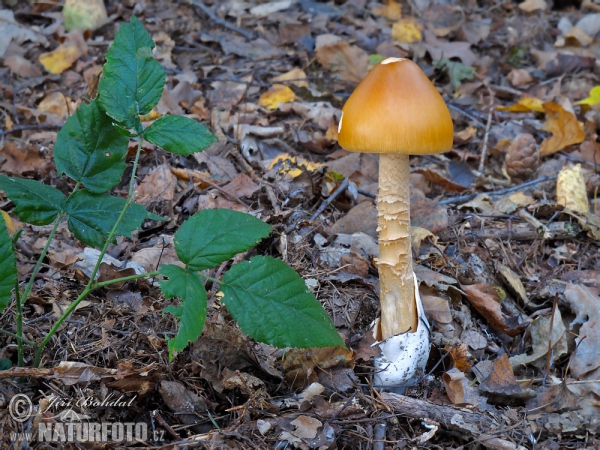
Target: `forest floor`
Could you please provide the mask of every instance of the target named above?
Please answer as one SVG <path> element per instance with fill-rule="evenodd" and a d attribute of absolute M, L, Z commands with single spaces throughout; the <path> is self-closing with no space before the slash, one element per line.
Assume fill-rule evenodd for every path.
<path fill-rule="evenodd" d="M 130 239 L 121 238 L 108 250 L 116 269 L 133 260 L 152 270 L 173 256 L 173 235 L 186 218 L 204 208 L 225 208 L 252 213 L 276 228 L 253 252 L 281 258 L 300 274 L 329 314 L 349 349 L 278 350 L 245 337 L 219 301 L 217 286 L 208 283 L 208 318 L 203 336 L 169 362 L 166 337 L 176 334 L 176 320 L 162 310 L 171 303 L 150 280 L 94 292 L 65 323 L 45 349 L 40 368 L 32 368 L 32 353 L 26 350 L 24 368 L 0 375 L 0 440 L 3 448 L 253 448 L 352 449 L 457 448 L 528 449 L 600 448 L 600 198 L 600 148 L 597 137 L 600 118 L 600 64 L 600 4 L 589 1 L 447 1 L 288 0 L 266 3 L 248 1 L 134 2 L 107 2 L 108 22 L 93 32 L 65 31 L 61 7 L 52 2 L 19 2 L 2 11 L 3 22 L 12 10 L 17 31 L 0 39 L 0 124 L 0 171 L 5 175 L 32 178 L 66 191 L 73 183 L 57 173 L 51 154 L 57 131 L 82 101 L 92 98 L 105 55 L 120 25 L 136 14 L 157 44 L 155 55 L 167 72 L 167 84 L 155 115 L 184 114 L 206 124 L 220 140 L 207 150 L 186 158 L 146 145 L 140 161 L 137 201 L 169 221 L 148 223 Z M 411 215 L 415 269 L 433 340 L 427 374 L 401 395 L 374 389 L 372 324 L 379 314 L 377 263 L 377 155 L 348 153 L 337 144 L 337 128 L 344 102 L 372 65 L 387 57 L 408 57 L 418 63 L 446 100 L 455 124 L 454 148 L 443 155 L 411 157 Z M 65 226 L 60 226 L 24 311 L 25 337 L 38 342 L 84 287 L 88 263 L 83 248 Z M 76 444 L 23 438 L 10 433 L 36 430 L 39 420 L 54 418 L 66 410 L 92 422 L 144 423 L 148 430 L 145 442 Z M 17 248 L 19 275 L 25 281 L 46 243 L 51 227 L 22 224 L 11 212 L 15 206 L 0 191 L 0 208 L 22 233 Z M 9 415 L 9 402 L 19 393 L 27 395 L 36 414 L 28 422 L 18 423 Z M 0 334 L 0 358 L 17 365 L 16 340 Z M 14 308 L 8 307 L 0 314 L 0 327 L 16 333 Z M 112 191 L 126 197 L 126 180 Z M 343 182 L 350 188 L 335 192 Z"/>

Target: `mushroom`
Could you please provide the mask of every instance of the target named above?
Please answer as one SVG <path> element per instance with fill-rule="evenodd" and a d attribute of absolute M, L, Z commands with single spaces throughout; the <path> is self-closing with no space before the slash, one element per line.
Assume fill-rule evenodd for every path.
<path fill-rule="evenodd" d="M 429 336 L 412 267 L 412 256 L 410 234 L 409 155 L 418 155 L 440 153 L 450 150 L 453 142 L 453 123 L 446 104 L 432 83 L 415 63 L 405 58 L 387 58 L 374 67 L 360 83 L 344 105 L 338 131 L 340 147 L 352 152 L 379 153 L 379 192 L 377 204 L 378 214 L 379 249 L 378 265 L 380 284 L 381 317 L 375 331 L 376 339 L 382 342 L 383 360 L 375 363 L 385 370 L 375 377 L 385 386 L 401 384 L 416 373 L 409 366 L 425 366 L 429 350 Z M 417 354 L 408 356 L 405 347 L 415 344 L 419 348 L 414 350 Z M 398 362 L 398 358 L 409 361 L 408 363 Z M 389 377 L 385 371 L 395 372 Z"/>

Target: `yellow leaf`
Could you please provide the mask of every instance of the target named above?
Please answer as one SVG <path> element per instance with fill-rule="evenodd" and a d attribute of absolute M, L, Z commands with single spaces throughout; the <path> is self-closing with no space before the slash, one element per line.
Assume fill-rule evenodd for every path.
<path fill-rule="evenodd" d="M 572 167 L 564 166 L 558 174 L 557 185 L 557 203 L 565 208 L 578 213 L 585 214 L 589 213 L 589 207 L 585 181 L 580 163 Z"/>
<path fill-rule="evenodd" d="M 153 108 L 148 114 L 142 115 L 140 116 L 140 120 L 143 122 L 155 120 L 161 117 L 161 115 L 157 112 L 156 108 Z"/>
<path fill-rule="evenodd" d="M 7 212 L 3 211 L 5 210 L 0 210 L 4 219 L 9 234 L 11 234 L 15 232 L 17 228 L 16 224 L 14 222 Z"/>
<path fill-rule="evenodd" d="M 545 112 L 542 101 L 536 98 L 528 97 L 524 97 L 515 104 L 508 106 L 499 106 L 495 108 L 500 111 L 517 112 L 528 112 L 532 111 L 541 112 Z"/>
<path fill-rule="evenodd" d="M 600 86 L 595 86 L 595 87 L 591 89 L 588 97 L 579 101 L 575 102 L 576 105 L 587 105 L 592 106 L 600 103 Z"/>
<path fill-rule="evenodd" d="M 307 77 L 306 73 L 302 69 L 298 68 L 295 68 L 290 71 L 276 77 L 270 80 L 274 82 L 279 82 L 293 80 L 295 80 L 290 83 L 299 87 L 304 87 L 308 88 L 309 86 L 307 82 L 305 81 Z"/>
<path fill-rule="evenodd" d="M 410 43 L 414 43 L 422 41 L 421 25 L 412 17 L 407 17 L 409 18 L 401 19 L 395 23 L 392 28 L 392 39 L 393 39 L 399 42 Z"/>
<path fill-rule="evenodd" d="M 75 42 L 67 40 L 52 52 L 44 53 L 39 56 L 39 61 L 47 71 L 53 74 L 59 74 L 69 68 L 72 64 L 78 60 L 81 55 L 81 51 Z"/>
<path fill-rule="evenodd" d="M 68 116 L 71 100 L 60 92 L 53 92 L 44 98 L 39 104 L 37 109 L 44 112 L 55 115 L 58 118 L 64 120 Z"/>
<path fill-rule="evenodd" d="M 543 126 L 544 130 L 552 132 L 552 136 L 544 140 L 540 146 L 540 156 L 547 156 L 563 149 L 571 145 L 583 142 L 585 138 L 583 123 L 578 122 L 574 114 L 566 110 L 558 104 L 553 102 L 546 102 L 542 103 L 547 115 L 547 119 Z"/>
<path fill-rule="evenodd" d="M 277 164 L 281 165 L 280 173 L 284 173 L 288 177 L 292 179 L 302 174 L 303 170 L 299 167 L 303 167 L 307 171 L 314 171 L 324 166 L 323 164 L 315 163 L 298 158 L 297 158 L 286 153 L 284 153 L 275 157 L 268 166 L 267 170 L 273 169 Z"/>
<path fill-rule="evenodd" d="M 276 110 L 280 103 L 287 103 L 295 101 L 295 95 L 293 91 L 287 86 L 279 84 L 275 84 L 266 92 L 262 94 L 258 102 L 259 106 L 265 107 L 270 110 Z"/>
<path fill-rule="evenodd" d="M 402 6 L 394 0 L 390 0 L 384 5 L 375 4 L 372 9 L 372 11 L 374 14 L 383 16 L 387 18 L 392 21 L 396 21 L 401 18 Z"/>
<path fill-rule="evenodd" d="M 454 134 L 458 137 L 463 141 L 467 141 L 476 134 L 477 131 L 475 127 L 471 126 L 470 126 L 465 129 Z"/>

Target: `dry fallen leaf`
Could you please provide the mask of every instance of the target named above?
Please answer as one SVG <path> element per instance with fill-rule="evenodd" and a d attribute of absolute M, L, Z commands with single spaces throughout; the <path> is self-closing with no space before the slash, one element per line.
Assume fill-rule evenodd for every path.
<path fill-rule="evenodd" d="M 86 30 L 95 30 L 107 23 L 108 19 L 106 8 L 103 0 L 66 0 L 62 10 L 65 28 L 68 32 L 75 29 Z"/>
<path fill-rule="evenodd" d="M 47 46 L 48 42 L 46 38 L 41 32 L 37 31 L 26 25 L 22 25 L 15 20 L 13 11 L 8 9 L 0 9 L 0 22 L 2 25 L 2 31 L 0 34 L 0 58 L 4 57 L 6 51 L 12 40 L 15 44 L 20 44 L 26 41 L 29 41 L 42 44 L 43 46 Z"/>
<path fill-rule="evenodd" d="M 526 12 L 530 12 L 537 11 L 539 10 L 544 11 L 548 6 L 545 0 L 526 0 L 518 5 L 519 9 L 520 9 Z"/>
<path fill-rule="evenodd" d="M 580 164 L 571 167 L 566 166 L 562 168 L 558 175 L 557 184 L 557 203 L 572 211 L 583 214 L 589 213 L 589 206 L 585 181 Z"/>
<path fill-rule="evenodd" d="M 414 17 L 410 17 L 398 20 L 393 26 L 392 29 L 392 39 L 399 42 L 406 43 L 414 43 L 422 41 L 422 32 L 421 34 L 422 27 Z"/>
<path fill-rule="evenodd" d="M 528 112 L 532 111 L 541 112 L 545 112 L 544 106 L 542 101 L 536 98 L 530 97 L 521 98 L 516 104 L 505 106 L 498 106 L 495 108 L 499 111 L 516 112 Z"/>
<path fill-rule="evenodd" d="M 293 91 L 287 86 L 280 84 L 274 84 L 269 90 L 262 94 L 258 102 L 259 106 L 265 107 L 270 110 L 274 110 L 278 108 L 279 104 L 284 103 L 289 103 L 294 101 L 296 97 Z"/>
<path fill-rule="evenodd" d="M 273 78 L 271 81 L 276 82 L 290 81 L 290 84 L 300 87 L 308 88 L 309 84 L 305 81 L 307 77 L 306 73 L 301 68 L 295 68 L 285 73 Z"/>
<path fill-rule="evenodd" d="M 165 163 L 152 170 L 143 180 L 137 190 L 137 196 L 136 201 L 146 206 L 161 202 L 165 202 L 169 203 L 173 201 L 177 184 L 177 178 L 172 172 L 170 166 Z"/>
<path fill-rule="evenodd" d="M 512 337 L 516 336 L 524 331 L 528 323 L 524 316 L 516 311 L 510 311 L 508 300 L 497 287 L 491 285 L 486 283 L 480 283 L 471 285 L 461 285 L 461 289 L 465 292 L 469 302 L 487 321 L 492 326 L 504 333 Z"/>
<path fill-rule="evenodd" d="M 70 112 L 74 111 L 76 109 L 71 109 L 73 106 L 70 98 L 65 95 L 61 92 L 56 91 L 49 94 L 38 104 L 38 110 L 54 115 L 58 121 L 65 121 Z"/>
<path fill-rule="evenodd" d="M 39 60 L 47 71 L 53 74 L 60 74 L 73 65 L 81 56 L 87 52 L 87 47 L 81 30 L 74 30 L 66 35 L 63 43 L 59 45 L 60 46 L 51 52 L 40 54 Z"/>
<path fill-rule="evenodd" d="M 585 134 L 583 124 L 579 122 L 573 113 L 565 110 L 561 105 L 553 102 L 544 102 L 543 106 L 547 116 L 547 120 L 544 124 L 544 129 L 551 132 L 552 136 L 543 141 L 540 146 L 540 156 L 548 156 L 571 145 L 580 143 L 585 140 Z"/>
<path fill-rule="evenodd" d="M 10 68 L 11 72 L 21 77 L 27 78 L 32 77 L 38 77 L 42 76 L 42 72 L 39 67 L 36 66 L 28 60 L 23 57 L 19 55 L 9 55 L 4 60 L 4 64 Z"/>
<path fill-rule="evenodd" d="M 380 3 L 372 3 L 372 9 L 373 14 L 383 16 L 387 18 L 392 21 L 396 21 L 400 19 L 402 11 L 402 6 L 394 0 L 390 0 L 386 2 L 384 2 L 388 4 L 381 5 Z"/>
<path fill-rule="evenodd" d="M 316 41 L 316 57 L 318 62 L 325 68 L 331 71 L 341 79 L 358 83 L 365 77 L 368 72 L 369 58 L 367 52 L 356 46 L 352 45 L 337 36 L 328 34 L 317 36 Z"/>

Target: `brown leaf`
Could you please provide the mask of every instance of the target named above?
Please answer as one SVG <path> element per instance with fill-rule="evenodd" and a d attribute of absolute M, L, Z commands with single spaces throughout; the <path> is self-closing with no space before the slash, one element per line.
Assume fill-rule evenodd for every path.
<path fill-rule="evenodd" d="M 443 188 L 448 192 L 453 193 L 459 193 L 464 192 L 467 188 L 459 184 L 454 182 L 437 172 L 430 169 L 420 169 L 413 172 L 423 174 L 430 182 L 440 185 Z"/>
<path fill-rule="evenodd" d="M 292 349 L 287 352 L 283 365 L 286 381 L 291 385 L 297 387 L 305 386 L 318 380 L 318 370 L 339 366 L 344 366 L 348 365 L 353 368 L 354 363 L 352 350 L 339 347 L 324 347 L 326 348 Z"/>
<path fill-rule="evenodd" d="M 144 178 L 137 190 L 138 193 L 136 201 L 147 206 L 161 202 L 167 202 L 169 203 L 173 201 L 177 184 L 177 179 L 173 174 L 169 165 L 165 163 L 155 168 L 147 175 Z"/>
<path fill-rule="evenodd" d="M 4 164 L 2 166 L 3 171 L 16 175 L 21 175 L 29 173 L 38 173 L 42 172 L 46 164 L 44 159 L 39 154 L 35 147 L 27 145 L 23 143 L 8 142 L 3 148 L 0 154 L 5 160 Z"/>
<path fill-rule="evenodd" d="M 505 353 L 493 361 L 488 360 L 482 361 L 472 368 L 480 383 L 479 388 L 482 392 L 497 395 L 501 395 L 505 397 L 521 399 L 534 397 L 535 393 L 530 389 L 523 390 L 515 378 L 511 364 L 507 355 Z"/>
<path fill-rule="evenodd" d="M 566 110 L 558 104 L 553 102 L 545 102 L 543 106 L 548 118 L 544 125 L 544 129 L 551 132 L 554 135 L 543 141 L 540 147 L 540 156 L 547 156 L 563 149 L 571 145 L 583 142 L 585 138 L 584 128 L 582 123 L 578 122 L 574 114 Z"/>
<path fill-rule="evenodd" d="M 32 77 L 41 77 L 42 73 L 41 69 L 26 59 L 19 55 L 9 55 L 4 60 L 5 65 L 10 68 L 11 72 L 21 77 L 27 78 Z"/>
<path fill-rule="evenodd" d="M 260 190 L 260 186 L 256 185 L 248 175 L 241 173 L 235 177 L 232 181 L 223 187 L 223 191 L 228 192 L 231 196 L 239 198 L 244 197 L 251 197 L 256 191 Z"/>
<path fill-rule="evenodd" d="M 349 43 L 334 35 L 327 34 L 316 37 L 316 56 L 317 60 L 322 66 L 331 71 L 341 79 L 357 83 L 361 81 L 368 73 L 369 56 L 365 51 L 356 46 L 350 45 Z"/>
<path fill-rule="evenodd" d="M 470 303 L 479 313 L 483 315 L 490 325 L 495 327 L 500 331 L 512 337 L 516 336 L 522 332 L 528 325 L 522 317 L 518 315 L 514 315 L 503 308 L 503 301 L 500 295 L 498 288 L 486 283 L 469 285 L 461 285 L 461 289 L 465 292 Z"/>

